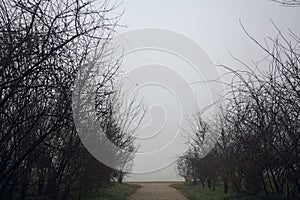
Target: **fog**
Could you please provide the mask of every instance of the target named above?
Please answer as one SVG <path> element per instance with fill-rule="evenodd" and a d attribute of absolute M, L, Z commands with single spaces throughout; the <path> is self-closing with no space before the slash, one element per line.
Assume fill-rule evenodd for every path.
<path fill-rule="evenodd" d="M 205 73 L 210 64 L 203 61 L 203 65 L 198 66 L 202 75 L 196 76 L 190 69 L 190 64 L 176 57 L 162 51 L 155 51 L 151 50 L 135 51 L 134 53 L 126 54 L 123 62 L 125 75 L 123 87 L 137 94 L 138 100 L 143 101 L 147 108 L 147 112 L 140 129 L 136 132 L 136 145 L 140 146 L 134 162 L 133 174 L 126 178 L 127 181 L 181 180 L 176 174 L 174 161 L 186 148 L 185 135 L 189 126 L 187 119 L 188 115 L 209 105 L 214 99 L 207 84 L 191 84 L 197 81 L 201 82 L 206 80 Z M 276 37 L 276 30 L 272 22 L 281 29 L 285 30 L 289 28 L 299 35 L 300 31 L 299 23 L 300 13 L 294 8 L 286 8 L 268 0 L 240 1 L 201 1 L 197 0 L 183 1 L 166 0 L 148 1 L 132 0 L 124 1 L 118 9 L 119 12 L 125 11 L 119 24 L 127 26 L 118 28 L 118 32 L 122 35 L 122 33 L 143 28 L 156 28 L 174 31 L 191 39 L 201 47 L 214 64 L 223 64 L 236 69 L 240 67 L 232 57 L 238 58 L 246 62 L 257 61 L 263 59 L 265 54 L 244 32 L 242 24 L 249 34 L 263 44 L 266 37 Z M 226 72 L 222 67 L 216 67 L 219 77 Z M 141 40 L 153 40 L 150 35 Z M 230 81 L 230 76 L 221 80 L 225 82 Z M 180 44 L 175 41 L 174 45 L 180 48 Z M 188 98 L 192 95 L 193 99 Z"/>

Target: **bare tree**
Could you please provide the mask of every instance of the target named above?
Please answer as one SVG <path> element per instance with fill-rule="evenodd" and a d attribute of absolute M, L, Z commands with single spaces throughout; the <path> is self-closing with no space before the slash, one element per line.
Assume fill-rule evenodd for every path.
<path fill-rule="evenodd" d="M 117 76 L 118 64 L 111 56 L 111 51 L 107 48 L 107 44 L 113 36 L 115 27 L 118 23 L 119 15 L 115 16 L 111 14 L 116 5 L 112 5 L 107 1 L 64 0 L 60 1 L 36 0 L 21 1 L 17 0 L 0 0 L 0 46 L 0 112 L 0 199 L 30 199 L 44 196 L 51 199 L 59 199 L 80 198 L 83 193 L 113 178 L 114 170 L 104 165 L 91 156 L 83 146 L 77 134 L 73 118 L 72 95 L 76 74 L 83 68 L 88 68 L 91 61 L 96 62 L 104 78 L 98 87 L 109 93 L 113 92 L 106 89 Z M 123 127 L 115 121 L 117 131 L 109 133 L 114 141 L 123 141 L 124 148 L 132 147 L 131 138 L 127 140 L 124 133 L 117 137 Z M 84 189 L 81 181 L 83 177 L 86 178 Z M 103 106 L 101 112 L 107 112 Z M 106 122 L 110 118 L 104 115 Z M 90 174 L 91 170 L 94 170 L 95 174 Z M 92 179 L 97 173 L 97 179 Z M 112 122 L 109 127 L 114 127 Z"/>
<path fill-rule="evenodd" d="M 224 193 L 228 192 L 229 187 L 238 192 L 245 192 L 251 194 L 259 194 L 263 193 L 266 199 L 298 199 L 300 191 L 299 184 L 299 160 L 300 156 L 299 147 L 300 143 L 299 124 L 299 94 L 300 89 L 299 66 L 300 41 L 298 36 L 291 31 L 286 35 L 275 26 L 279 37 L 271 39 L 264 47 L 245 30 L 246 34 L 268 55 L 264 60 L 254 64 L 254 68 L 238 59 L 234 59 L 247 69 L 236 71 L 226 66 L 222 66 L 230 71 L 233 78 L 224 97 L 224 105 L 217 116 L 208 127 L 214 127 L 213 131 L 219 132 L 219 138 L 213 151 L 216 165 L 213 169 L 224 183 Z M 197 162 L 187 162 L 187 165 L 178 165 L 198 171 L 198 173 L 193 173 L 194 177 L 202 173 L 209 177 L 211 172 L 206 170 L 203 166 L 205 159 L 211 159 L 213 155 L 209 154 Z M 199 129 L 196 123 L 194 127 L 194 142 L 190 151 L 201 154 L 203 135 L 200 130 L 212 130 L 211 128 L 205 129 Z M 186 154 L 180 161 L 190 159 Z M 207 127 L 200 123 L 201 127 Z M 260 69 L 263 65 L 265 70 Z"/>
<path fill-rule="evenodd" d="M 290 6 L 295 7 L 296 6 L 300 6 L 300 1 L 298 0 L 270 0 L 272 1 L 280 4 L 284 6 Z"/>

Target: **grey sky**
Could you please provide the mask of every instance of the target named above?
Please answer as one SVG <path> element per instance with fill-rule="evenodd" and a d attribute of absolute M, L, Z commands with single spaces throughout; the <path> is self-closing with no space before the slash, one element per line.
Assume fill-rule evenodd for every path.
<path fill-rule="evenodd" d="M 283 29 L 291 28 L 296 34 L 300 35 L 300 28 L 299 24 L 300 14 L 300 8 L 287 8 L 279 5 L 268 0 L 251 0 L 246 1 L 230 0 L 191 0 L 187 1 L 171 0 L 154 0 L 150 1 L 140 0 L 125 0 L 119 9 L 125 11 L 120 23 L 128 28 L 119 28 L 119 32 L 148 27 L 154 27 L 167 29 L 176 31 L 183 34 L 197 42 L 206 52 L 214 63 L 222 63 L 233 67 L 238 66 L 230 56 L 229 51 L 236 57 L 248 62 L 250 59 L 259 60 L 264 57 L 264 53 L 245 35 L 239 23 L 239 19 L 241 19 L 248 32 L 259 41 L 263 42 L 264 37 L 275 36 L 276 32 L 270 20 L 273 20 L 277 26 Z M 159 88 L 151 85 L 140 91 L 141 96 L 145 99 L 147 104 L 152 105 L 160 104 L 163 106 L 154 106 L 151 114 L 146 117 L 143 123 L 147 125 L 143 132 L 137 134 L 146 134 L 139 136 L 144 137 L 161 128 L 166 117 L 170 120 L 167 125 L 158 137 L 153 137 L 150 141 L 139 141 L 142 150 L 152 151 L 164 144 L 164 141 L 169 139 L 171 133 L 176 125 L 178 119 L 169 115 L 166 111 L 172 110 L 172 105 L 176 111 L 176 102 Z M 174 169 L 174 165 L 163 170 L 146 174 L 134 175 L 128 178 L 128 180 L 175 180 L 179 178 Z M 140 159 L 136 160 L 136 167 L 148 166 L 157 163 L 164 162 L 164 160 L 173 158 L 172 149 L 175 152 L 184 145 L 178 142 L 177 147 L 170 148 L 168 153 L 162 153 L 154 158 Z M 199 101 L 202 106 L 206 105 L 209 100 L 207 92 L 204 87 Z M 144 59 L 158 58 L 159 56 L 154 53 L 142 52 L 139 56 L 149 57 Z M 164 61 L 170 64 L 176 64 L 166 55 L 160 55 L 165 56 Z M 136 71 L 132 71 L 131 77 L 135 76 Z M 221 75 L 225 70 L 219 69 Z"/>

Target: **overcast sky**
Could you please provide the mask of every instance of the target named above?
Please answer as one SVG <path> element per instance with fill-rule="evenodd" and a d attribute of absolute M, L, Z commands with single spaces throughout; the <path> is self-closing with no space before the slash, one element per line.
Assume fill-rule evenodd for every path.
<path fill-rule="evenodd" d="M 300 35 L 300 27 L 299 23 L 300 15 L 300 8 L 287 8 L 279 5 L 268 0 L 225 0 L 190 0 L 186 1 L 180 0 L 125 0 L 118 10 L 124 10 L 125 12 L 121 19 L 120 24 L 128 26 L 125 28 L 118 28 L 120 33 L 141 28 L 153 27 L 172 30 L 182 34 L 190 38 L 200 45 L 214 63 L 219 63 L 228 65 L 236 68 L 239 66 L 233 60 L 229 52 L 236 57 L 248 62 L 252 59 L 259 60 L 264 57 L 264 53 L 245 35 L 240 25 L 240 18 L 247 31 L 259 41 L 262 42 L 265 37 L 276 35 L 276 31 L 270 20 L 274 21 L 279 28 L 286 30 L 290 27 L 296 34 Z M 140 145 L 140 152 L 147 153 L 136 157 L 134 172 L 154 171 L 150 169 L 156 169 L 168 164 L 185 148 L 182 138 L 178 137 L 169 148 L 161 148 L 167 145 L 170 140 L 172 140 L 178 131 L 180 132 L 188 127 L 178 127 L 181 117 L 178 110 L 178 103 L 172 92 L 168 91 L 168 87 L 161 87 L 160 85 L 150 84 L 135 88 L 138 92 L 139 98 L 143 100 L 148 107 L 148 112 L 137 135 L 140 139 L 136 142 Z M 164 79 L 172 81 L 177 80 L 178 85 L 184 85 L 180 78 L 176 78 L 179 74 L 173 74 L 165 68 L 160 68 L 159 64 L 175 65 L 179 63 L 175 59 L 164 53 L 144 51 L 135 55 L 135 57 L 143 57 L 142 61 L 148 61 L 144 63 L 137 62 L 140 66 L 144 64 L 145 66 L 136 68 L 126 74 L 136 86 L 148 82 L 160 82 Z M 179 179 L 176 173 L 174 164 L 168 167 L 151 173 L 143 173 L 129 177 L 127 180 L 175 180 Z M 199 106 L 205 106 L 210 100 L 208 92 L 205 87 L 198 89 L 197 101 Z M 186 99 L 179 103 L 189 107 L 185 110 L 191 110 L 196 109 L 195 102 Z M 127 56 L 124 60 L 125 63 L 132 63 L 134 58 Z M 152 57 L 157 65 L 149 67 Z M 147 73 L 147 76 L 138 76 L 142 73 Z M 221 75 L 225 70 L 218 69 Z M 184 96 L 189 91 L 185 91 L 181 94 Z M 158 77 L 156 72 L 159 72 L 162 76 Z M 185 69 L 183 62 L 180 66 Z M 158 58 L 162 59 L 162 63 L 158 61 Z M 188 126 L 185 122 L 181 126 Z M 157 150 L 158 153 L 150 155 Z M 144 77 L 148 80 L 140 80 Z M 143 38 L 146 40 L 150 38 Z"/>

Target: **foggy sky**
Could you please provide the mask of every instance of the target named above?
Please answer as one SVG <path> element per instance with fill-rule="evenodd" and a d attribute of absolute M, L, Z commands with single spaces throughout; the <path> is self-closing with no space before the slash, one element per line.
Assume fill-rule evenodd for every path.
<path fill-rule="evenodd" d="M 122 27 L 118 28 L 119 33 L 140 28 L 153 27 L 173 30 L 185 35 L 198 43 L 207 53 L 213 62 L 224 64 L 236 69 L 240 66 L 232 59 L 230 53 L 235 57 L 248 62 L 251 60 L 259 60 L 263 58 L 265 54 L 247 37 L 240 25 L 240 19 L 248 32 L 260 42 L 264 43 L 264 37 L 275 36 L 276 32 L 271 20 L 280 28 L 286 30 L 289 28 L 299 35 L 300 31 L 299 21 L 300 17 L 299 8 L 287 8 L 279 5 L 268 0 L 251 0 L 246 1 L 230 0 L 205 0 L 207 1 L 197 0 L 182 1 L 176 0 L 154 0 L 150 1 L 140 0 L 125 0 L 118 9 L 118 11 L 125 11 L 121 19 L 120 24 L 128 26 L 125 28 Z M 157 137 L 151 137 L 151 140 L 137 140 L 141 151 L 148 152 L 154 151 L 164 145 L 172 136 L 177 129 L 178 118 L 167 113 L 170 109 L 176 113 L 177 103 L 167 92 L 163 92 L 161 88 L 150 85 L 139 92 L 139 96 L 145 100 L 146 104 L 150 105 L 149 112 L 146 116 L 142 124 L 144 126 L 142 132 L 137 133 L 139 137 L 146 137 L 158 132 Z M 173 159 L 176 155 L 171 154 L 184 147 L 184 142 L 179 141 L 166 152 L 154 156 L 135 160 L 136 171 L 140 168 L 163 163 Z M 127 180 L 177 180 L 181 177 L 176 176 L 175 166 L 172 165 L 165 169 L 151 173 L 145 173 L 130 176 Z M 200 106 L 205 106 L 210 99 L 206 90 L 199 88 L 199 98 Z M 152 57 L 155 59 L 160 56 L 152 52 L 143 52 L 137 56 L 143 56 L 150 61 Z M 178 63 L 166 55 L 161 55 L 166 63 L 170 65 Z M 133 79 L 138 78 L 138 73 L 134 71 L 129 75 Z M 218 68 L 220 74 L 225 73 L 224 69 Z M 125 58 L 124 62 L 133 58 Z M 180 127 L 181 131 L 187 127 Z M 148 72 L 150 77 L 152 72 Z M 230 81 L 226 79 L 222 81 Z M 192 102 L 190 106 L 194 106 Z M 182 67 L 184 70 L 184 63 Z"/>

